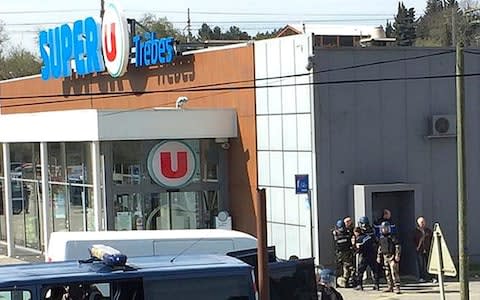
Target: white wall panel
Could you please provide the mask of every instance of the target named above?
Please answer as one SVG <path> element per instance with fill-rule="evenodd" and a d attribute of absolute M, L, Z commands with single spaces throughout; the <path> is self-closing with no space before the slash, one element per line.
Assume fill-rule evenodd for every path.
<path fill-rule="evenodd" d="M 277 187 L 279 186 L 283 187 L 284 186 L 283 165 L 283 153 L 281 152 L 270 152 L 270 184 Z"/>
<path fill-rule="evenodd" d="M 295 179 L 294 181 L 295 174 L 299 174 L 298 171 L 298 159 L 297 152 L 283 152 L 284 159 L 283 157 L 284 165 L 283 167 L 284 171 L 284 185 L 285 187 L 294 188 L 295 186 Z"/>
<path fill-rule="evenodd" d="M 269 148 L 269 117 L 267 116 L 257 116 L 257 149 L 260 150 L 268 150 Z"/>
<path fill-rule="evenodd" d="M 268 197 L 269 196 L 271 200 L 270 203 L 272 211 L 270 221 L 276 222 L 279 223 L 284 223 L 285 221 L 285 205 L 284 192 L 282 188 L 269 188 L 266 192 Z"/>
<path fill-rule="evenodd" d="M 311 115 L 309 114 L 299 114 L 297 116 L 298 140 L 298 150 L 312 151 L 312 138 L 311 119 Z"/>
<path fill-rule="evenodd" d="M 290 224 L 300 224 L 299 213 L 299 199 L 295 193 L 295 189 L 285 189 L 285 223 Z"/>
<path fill-rule="evenodd" d="M 269 150 L 282 150 L 283 148 L 282 133 L 282 116 L 280 115 L 271 115 L 273 116 L 269 116 L 269 128 L 271 129 L 271 133 L 269 136 Z"/>
<path fill-rule="evenodd" d="M 282 125 L 283 133 L 283 150 L 288 150 L 290 151 L 297 150 L 297 119 L 296 115 L 283 115 L 282 117 L 283 121 Z"/>
<path fill-rule="evenodd" d="M 270 153 L 266 151 L 260 151 L 257 153 L 258 175 L 258 184 L 261 186 L 270 186 Z"/>
<path fill-rule="evenodd" d="M 276 250 L 276 255 L 281 258 L 286 258 L 286 250 L 285 243 L 286 245 L 285 232 L 285 226 L 284 224 L 280 224 L 272 223 L 272 242 L 274 246 L 275 244 Z"/>
<path fill-rule="evenodd" d="M 287 259 L 292 255 L 300 256 L 300 228 L 297 226 L 287 225 L 285 226 L 286 240 L 289 242 L 285 244 L 286 248 L 286 254 L 285 259 Z"/>

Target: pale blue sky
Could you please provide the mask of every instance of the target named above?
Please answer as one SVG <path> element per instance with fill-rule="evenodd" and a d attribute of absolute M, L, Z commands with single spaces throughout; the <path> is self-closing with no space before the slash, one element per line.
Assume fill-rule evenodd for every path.
<path fill-rule="evenodd" d="M 259 1 L 247 0 L 243 1 L 209 0 L 198 1 L 190 0 L 163 1 L 145 0 L 116 0 L 124 9 L 127 17 L 139 18 L 143 13 L 152 12 L 159 16 L 166 17 L 174 23 L 175 27 L 182 29 L 186 26 L 187 11 L 190 7 L 193 32 L 195 33 L 202 22 L 227 28 L 233 24 L 252 34 L 281 27 L 287 23 L 315 22 L 329 24 L 384 25 L 387 18 L 391 20 L 396 12 L 398 0 L 302 0 L 290 1 L 268 0 Z M 38 28 L 46 28 L 55 27 L 55 23 L 68 23 L 89 16 L 99 16 L 100 0 L 82 0 L 78 1 L 64 0 L 0 0 L 0 18 L 5 24 L 5 28 L 10 38 L 10 45 L 20 45 L 32 51 L 37 51 L 34 41 Z M 415 8 L 418 16 L 422 15 L 425 8 L 426 0 L 404 0 L 406 6 Z M 36 13 L 24 13 L 34 11 Z"/>

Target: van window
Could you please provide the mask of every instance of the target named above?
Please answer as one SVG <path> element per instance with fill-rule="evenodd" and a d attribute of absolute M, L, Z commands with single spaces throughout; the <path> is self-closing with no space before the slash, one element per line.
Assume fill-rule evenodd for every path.
<path fill-rule="evenodd" d="M 15 290 L 7 291 L 3 290 L 5 291 L 0 291 L 0 300 L 30 300 L 31 298 L 31 293 L 30 291 L 22 290 Z"/>
<path fill-rule="evenodd" d="M 45 285 L 42 290 L 42 300 L 124 300 L 143 300 L 143 288 L 141 279 L 132 279 L 128 280 L 120 280 L 107 283 L 67 283 L 59 285 Z"/>
<path fill-rule="evenodd" d="M 145 295 L 145 300 L 187 300 L 191 299 L 202 300 L 250 300 L 249 296 L 252 292 L 252 288 L 249 284 L 249 281 L 245 279 L 245 276 L 235 276 L 211 277 L 199 278 L 181 278 L 162 280 L 148 279 L 144 279 Z"/>

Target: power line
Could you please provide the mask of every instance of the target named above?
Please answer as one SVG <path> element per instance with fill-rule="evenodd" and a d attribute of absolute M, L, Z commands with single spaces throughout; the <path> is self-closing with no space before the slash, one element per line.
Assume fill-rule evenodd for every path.
<path fill-rule="evenodd" d="M 234 87 L 224 87 L 230 85 L 250 83 L 268 80 L 280 80 L 317 74 L 329 72 L 341 71 L 354 69 L 378 65 L 419 59 L 447 54 L 455 52 L 453 49 L 445 51 L 429 54 L 408 57 L 395 59 L 385 60 L 349 66 L 325 69 L 313 72 L 308 72 L 304 73 L 260 78 L 245 80 L 225 82 L 221 83 L 216 83 L 201 85 L 188 88 L 191 89 L 195 89 L 212 88 L 216 87 L 229 90 Z M 41 95 L 23 96 L 9 97 L 11 98 L 0 97 L 0 100 L 5 99 L 21 99 L 42 98 L 65 97 L 66 95 L 60 94 L 49 95 Z M 106 95 L 106 93 L 100 92 L 99 93 L 81 94 L 68 95 L 70 97 L 83 96 L 87 95 L 91 96 Z M 117 94 L 125 95 L 132 94 L 136 95 L 135 92 L 110 92 L 109 95 L 119 95 Z M 157 92 L 177 92 L 186 91 L 182 88 L 159 91 Z M 287 85 L 279 85 L 283 87 Z"/>
<path fill-rule="evenodd" d="M 271 85 L 226 87 L 206 88 L 182 88 L 171 90 L 159 90 L 136 92 L 120 92 L 98 93 L 90 93 L 79 95 L 78 96 L 85 96 L 88 98 L 77 99 L 73 99 L 69 101 L 82 101 L 90 99 L 87 97 L 102 96 L 98 98 L 90 98 L 93 100 L 105 98 L 127 96 L 135 96 L 147 94 L 173 93 L 182 92 L 212 92 L 229 91 L 253 89 L 268 88 L 279 88 L 286 87 L 327 85 L 350 84 L 364 83 L 381 82 L 385 82 L 415 80 L 444 79 L 460 77 L 473 77 L 480 76 L 480 73 L 471 73 L 462 75 L 452 74 L 425 76 L 392 77 L 388 78 L 379 78 L 363 79 L 349 80 L 325 81 L 302 83 Z M 65 103 L 65 99 L 64 99 L 50 101 L 33 103 L 28 103 L 8 105 L 1 105 L 0 108 L 5 108 L 31 106 L 46 104 Z M 47 95 L 39 95 L 40 96 L 28 96 L 4 97 L 0 97 L 0 100 L 9 100 L 33 98 L 45 98 Z M 48 95 L 49 99 L 50 98 L 55 97 L 63 97 L 67 96 L 63 94 L 59 95 Z M 76 96 L 77 95 L 67 95 L 70 97 Z"/>

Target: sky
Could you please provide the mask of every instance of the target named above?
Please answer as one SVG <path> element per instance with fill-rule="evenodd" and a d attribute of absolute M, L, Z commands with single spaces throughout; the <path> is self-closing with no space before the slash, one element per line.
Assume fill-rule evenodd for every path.
<path fill-rule="evenodd" d="M 342 25 L 384 25 L 387 19 L 392 20 L 397 10 L 398 0 L 297 0 L 293 1 L 267 0 L 256 1 L 250 0 L 239 1 L 217 0 L 180 0 L 172 1 L 146 0 L 113 0 L 124 8 L 126 17 L 140 19 L 143 14 L 152 13 L 160 17 L 166 17 L 177 28 L 183 31 L 186 26 L 187 12 L 189 8 L 193 33 L 195 33 L 204 21 L 212 27 L 217 25 L 225 29 L 231 26 L 236 26 L 252 35 L 258 32 L 270 31 L 290 23 L 316 23 Z M 9 37 L 9 47 L 20 46 L 38 54 L 35 38 L 39 28 L 45 29 L 52 28 L 60 24 L 71 23 L 76 20 L 91 16 L 99 19 L 100 0 L 83 0 L 79 1 L 65 0 L 0 0 L 0 18 Z M 417 17 L 423 14 L 427 0 L 403 0 L 405 6 L 415 8 Z"/>

